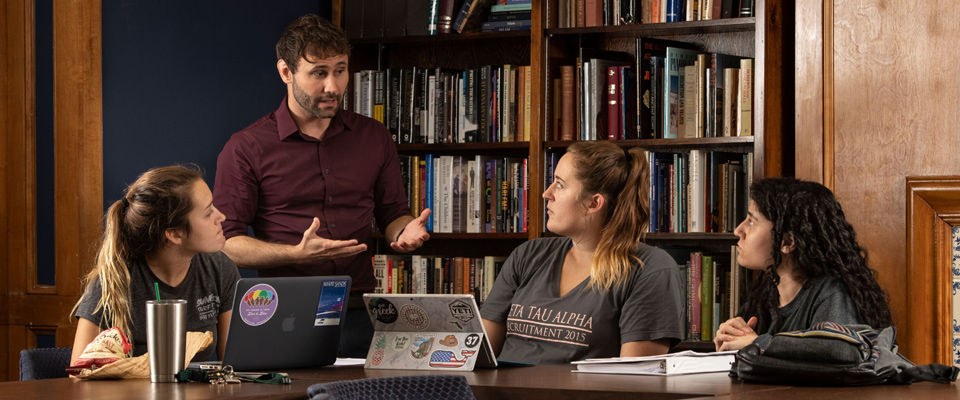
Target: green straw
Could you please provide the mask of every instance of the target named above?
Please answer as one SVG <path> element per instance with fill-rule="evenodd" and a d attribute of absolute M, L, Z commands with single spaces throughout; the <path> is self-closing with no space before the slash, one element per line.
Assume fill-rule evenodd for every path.
<path fill-rule="evenodd" d="M 155 291 L 158 303 L 160 301 L 161 301 L 158 282 L 155 282 Z"/>

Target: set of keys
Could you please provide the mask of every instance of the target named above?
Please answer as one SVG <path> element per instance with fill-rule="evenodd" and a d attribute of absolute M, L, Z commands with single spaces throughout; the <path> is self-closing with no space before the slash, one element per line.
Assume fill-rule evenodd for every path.
<path fill-rule="evenodd" d="M 232 366 L 228 365 L 220 367 L 205 370 L 206 376 L 210 384 L 223 384 L 240 383 L 244 379 L 236 375 L 233 370 Z"/>

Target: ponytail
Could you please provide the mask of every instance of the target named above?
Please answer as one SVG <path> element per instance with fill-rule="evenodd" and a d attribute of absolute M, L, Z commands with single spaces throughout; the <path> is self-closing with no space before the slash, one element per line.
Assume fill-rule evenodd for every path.
<path fill-rule="evenodd" d="M 123 236 L 122 226 L 125 214 L 129 208 L 126 197 L 111 204 L 106 214 L 104 223 L 105 227 L 97 255 L 95 267 L 83 278 L 84 294 L 74 307 L 72 313 L 76 313 L 83 299 L 90 294 L 92 283 L 96 281 L 100 284 L 100 300 L 96 306 L 96 310 L 102 310 L 102 325 L 109 327 L 118 327 L 126 335 L 130 336 L 131 312 L 131 307 L 129 298 L 130 276 L 126 261 L 130 254 L 128 243 Z"/>
<path fill-rule="evenodd" d="M 571 146 L 567 151 L 575 156 L 578 178 L 583 183 L 583 194 L 599 193 L 604 197 L 606 204 L 603 225 L 598 246 L 594 253 L 590 287 L 605 290 L 610 290 L 625 281 L 633 268 L 634 263 L 639 263 L 642 269 L 642 263 L 635 253 L 636 247 L 641 241 L 649 220 L 648 199 L 649 182 L 646 157 L 642 149 L 636 148 L 625 150 L 610 142 L 601 141 L 597 142 L 579 142 Z"/>

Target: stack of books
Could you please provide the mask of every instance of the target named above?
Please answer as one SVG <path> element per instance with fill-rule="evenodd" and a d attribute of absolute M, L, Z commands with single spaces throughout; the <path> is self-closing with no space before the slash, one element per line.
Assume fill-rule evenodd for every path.
<path fill-rule="evenodd" d="M 481 23 L 481 32 L 511 31 L 531 29 L 531 0 L 499 0 L 496 4 L 491 6 L 491 10 L 486 22 Z"/>

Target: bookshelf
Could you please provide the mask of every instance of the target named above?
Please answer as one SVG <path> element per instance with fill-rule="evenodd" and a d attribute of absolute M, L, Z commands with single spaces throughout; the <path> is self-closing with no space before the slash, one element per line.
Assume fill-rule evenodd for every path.
<path fill-rule="evenodd" d="M 638 139 L 617 141 L 623 147 L 638 147 L 657 152 L 687 152 L 693 149 L 753 154 L 752 170 L 754 179 L 791 173 L 792 156 L 784 156 L 791 145 L 783 136 L 789 130 L 782 115 L 793 115 L 793 82 L 784 82 L 783 76 L 794 68 L 791 47 L 793 27 L 786 19 L 792 15 L 780 0 L 755 0 L 753 17 L 680 22 L 569 28 L 558 28 L 558 0 L 533 0 L 531 31 L 523 31 L 352 39 L 353 51 L 350 70 L 411 67 L 465 69 L 487 64 L 530 65 L 532 98 L 530 103 L 531 133 L 529 141 L 505 143 L 398 144 L 398 153 L 420 155 L 428 153 L 470 155 L 476 154 L 529 157 L 528 233 L 435 233 L 419 254 L 507 255 L 524 240 L 553 235 L 544 231 L 543 202 L 539 195 L 544 187 L 544 157 L 548 151 L 565 148 L 574 142 L 556 140 L 553 109 L 554 100 L 553 79 L 560 76 L 560 66 L 574 63 L 579 49 L 585 47 L 626 52 L 636 57 L 636 41 L 637 37 L 665 39 L 695 44 L 704 51 L 754 58 L 752 136 L 679 139 Z M 655 246 L 687 247 L 726 253 L 738 239 L 731 233 L 649 233 L 644 240 Z M 343 21 L 343 0 L 334 0 L 332 16 L 337 24 Z M 686 344 L 688 348 L 707 348 L 707 342 Z M 389 247 L 382 243 L 375 248 L 389 253 Z"/>

